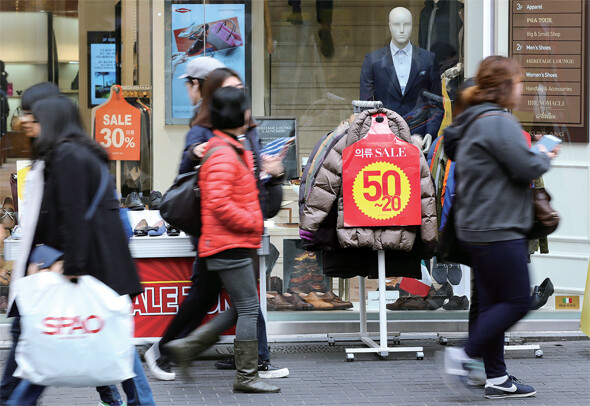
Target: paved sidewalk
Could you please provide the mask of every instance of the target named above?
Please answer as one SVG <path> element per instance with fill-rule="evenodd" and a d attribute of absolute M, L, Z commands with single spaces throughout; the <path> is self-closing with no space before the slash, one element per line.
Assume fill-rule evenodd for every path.
<path fill-rule="evenodd" d="M 531 350 L 506 352 L 506 356 L 509 372 L 537 389 L 538 393 L 532 398 L 490 401 L 485 399 L 481 389 L 466 396 L 449 391 L 441 380 L 439 360 L 445 347 L 433 339 L 402 339 L 400 346 L 424 346 L 425 360 L 417 360 L 414 353 L 394 353 L 384 360 L 373 354 L 356 354 L 354 362 L 346 362 L 344 348 L 363 347 L 359 342 L 337 342 L 332 348 L 325 343 L 282 343 L 270 344 L 274 362 L 277 366 L 290 368 L 289 378 L 271 380 L 283 389 L 280 394 L 232 394 L 233 371 L 215 370 L 212 359 L 195 362 L 192 368 L 193 382 L 178 380 L 170 382 L 158 381 L 145 368 L 158 405 L 406 405 L 484 405 L 488 404 L 515 405 L 558 405 L 569 406 L 590 404 L 590 340 L 570 339 L 566 341 L 538 341 L 544 354 L 542 358 L 536 358 Z M 98 405 L 99 398 L 95 390 L 86 388 L 78 389 L 53 387 L 46 390 L 40 405 Z M 0 350 L 0 361 L 3 365 L 8 350 Z M 457 342 L 451 340 L 449 346 Z"/>

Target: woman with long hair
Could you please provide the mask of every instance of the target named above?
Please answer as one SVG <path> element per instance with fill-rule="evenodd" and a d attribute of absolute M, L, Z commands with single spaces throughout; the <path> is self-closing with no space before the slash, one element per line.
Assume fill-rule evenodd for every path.
<path fill-rule="evenodd" d="M 479 301 L 479 315 L 470 328 L 469 338 L 464 348 L 448 348 L 445 352 L 444 369 L 447 378 L 457 378 L 467 384 L 480 376 L 485 367 L 485 397 L 490 399 L 533 396 L 536 392 L 533 387 L 524 384 L 508 373 L 504 359 L 504 333 L 527 314 L 530 306 L 530 286 L 527 262 L 527 244 L 526 235 L 533 225 L 531 182 L 550 169 L 550 160 L 555 157 L 558 151 L 545 151 L 535 152 L 528 147 L 517 119 L 505 110 L 517 107 L 523 88 L 521 66 L 514 60 L 500 56 L 490 56 L 481 62 L 475 80 L 475 85 L 464 90 L 461 102 L 467 107 L 445 131 L 445 152 L 456 164 L 455 226 L 458 238 L 470 255 Z"/>
<path fill-rule="evenodd" d="M 119 203 L 115 197 L 113 182 L 106 168 L 108 154 L 102 147 L 88 136 L 82 126 L 77 108 L 73 102 L 64 96 L 54 96 L 37 101 L 32 107 L 35 124 L 39 126 L 39 135 L 34 141 L 34 164 L 27 178 L 26 199 L 26 209 L 23 220 L 22 250 L 13 275 L 14 280 L 24 277 L 34 270 L 35 264 L 29 264 L 29 256 L 34 246 L 44 244 L 63 252 L 63 274 L 72 280 L 81 275 L 92 275 L 121 295 L 135 296 L 143 291 L 128 245 L 119 214 Z M 136 353 L 134 372 L 140 376 L 127 383 L 133 386 L 134 397 L 128 404 L 155 404 L 151 391 L 143 373 L 139 359 Z M 44 386 L 34 385 L 26 380 L 22 380 L 11 395 L 7 404 L 16 405 L 33 405 L 44 390 Z M 87 214 L 101 184 L 106 182 L 107 186 L 92 215 Z M 18 314 L 17 306 L 12 306 L 10 315 Z M 131 391 L 125 390 L 131 397 Z"/>

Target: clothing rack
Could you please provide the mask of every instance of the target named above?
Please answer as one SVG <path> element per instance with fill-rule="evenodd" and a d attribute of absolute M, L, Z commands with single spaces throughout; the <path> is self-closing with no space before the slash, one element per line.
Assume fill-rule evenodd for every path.
<path fill-rule="evenodd" d="M 388 338 L 387 327 L 386 291 L 385 250 L 378 250 L 378 278 L 379 300 L 379 345 L 371 338 L 367 328 L 366 295 L 365 277 L 359 275 L 359 305 L 360 327 L 359 333 L 328 333 L 328 345 L 334 345 L 336 337 L 350 336 L 357 337 L 370 348 L 346 348 L 346 358 L 349 362 L 354 361 L 354 353 L 376 353 L 385 359 L 389 353 L 410 352 L 415 352 L 417 359 L 421 360 L 425 357 L 423 347 L 387 347 Z M 352 102 L 354 114 L 358 114 L 364 110 L 371 109 L 380 108 L 384 105 L 379 101 L 364 101 L 356 100 Z M 399 333 L 394 333 L 394 343 L 399 345 Z"/>

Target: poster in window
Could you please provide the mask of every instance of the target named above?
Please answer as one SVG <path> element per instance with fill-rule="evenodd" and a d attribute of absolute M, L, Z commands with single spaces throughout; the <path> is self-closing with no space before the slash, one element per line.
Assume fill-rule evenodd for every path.
<path fill-rule="evenodd" d="M 109 95 L 111 86 L 118 83 L 116 60 L 116 40 L 114 32 L 88 32 L 88 46 L 89 50 L 88 55 L 88 79 L 89 83 L 88 92 L 88 104 L 89 108 L 99 105 L 106 101 Z"/>
<path fill-rule="evenodd" d="M 170 4 L 170 22 L 167 41 L 168 47 L 166 55 L 168 89 L 171 103 L 166 115 L 166 123 L 171 124 L 186 124 L 193 114 L 194 106 L 187 91 L 186 85 L 187 79 L 179 77 L 186 73 L 188 62 L 195 58 L 207 56 L 217 59 L 229 68 L 237 72 L 246 86 L 249 80 L 249 72 L 247 72 L 249 36 L 249 30 L 247 18 L 248 11 L 245 2 L 237 2 L 233 4 L 218 4 L 207 2 L 207 4 Z"/>

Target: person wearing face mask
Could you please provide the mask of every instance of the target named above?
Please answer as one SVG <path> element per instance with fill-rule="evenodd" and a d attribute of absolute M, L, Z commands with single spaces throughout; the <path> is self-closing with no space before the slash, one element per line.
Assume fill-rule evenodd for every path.
<path fill-rule="evenodd" d="M 198 259 L 194 262 L 191 288 L 180 307 L 178 312 L 166 329 L 160 341 L 151 346 L 145 355 L 148 366 L 155 377 L 162 380 L 175 380 L 175 374 L 171 369 L 165 344 L 172 340 L 183 337 L 200 325 L 203 319 L 215 303 L 221 290 L 221 284 L 218 278 L 207 271 L 206 267 Z M 243 83 L 236 71 L 223 67 L 214 70 L 207 75 L 202 87 L 202 100 L 199 104 L 200 108 L 186 139 L 186 144 L 179 170 L 180 174 L 191 171 L 203 156 L 209 140 L 213 137 L 213 129 L 210 111 L 208 105 L 215 90 L 224 87 L 235 87 L 243 90 Z M 282 182 L 283 168 L 281 160 L 260 156 L 260 142 L 253 122 L 250 118 L 244 136 L 240 137 L 246 149 L 252 152 L 260 202 L 264 218 L 272 217 L 280 207 L 282 196 Z M 277 367 L 271 364 L 268 346 L 265 320 L 259 310 L 258 321 L 258 333 L 259 373 L 261 378 L 281 378 L 289 375 L 289 369 Z M 222 369 L 235 369 L 234 359 L 217 361 L 216 367 Z M 273 177 L 264 183 L 259 176 L 261 169 Z M 218 339 L 213 336 L 211 345 Z"/>
<path fill-rule="evenodd" d="M 199 273 L 203 272 L 201 267 L 206 267 L 206 273 L 222 282 L 231 299 L 232 307 L 192 332 L 185 338 L 171 341 L 163 346 L 174 361 L 184 368 L 199 354 L 216 342 L 220 334 L 236 323 L 236 337 L 234 343 L 236 374 L 233 387 L 235 391 L 254 393 L 266 393 L 279 392 L 280 388 L 266 383 L 260 379 L 258 372 L 258 351 L 257 326 L 259 307 L 253 263 L 263 229 L 263 217 L 258 194 L 257 178 L 255 172 L 253 154 L 238 140 L 248 129 L 251 116 L 247 98 L 242 89 L 231 86 L 217 88 L 206 102 L 213 135 L 208 141 L 205 153 L 211 151 L 209 158 L 202 164 L 199 177 L 202 200 L 201 214 L 202 232 L 198 243 Z"/>
<path fill-rule="evenodd" d="M 442 90 L 439 67 L 435 54 L 418 47 L 410 42 L 412 31 L 412 13 L 407 9 L 400 6 L 391 10 L 389 17 L 389 27 L 391 35 L 391 42 L 386 46 L 366 55 L 361 69 L 360 82 L 360 99 L 381 101 L 386 109 L 392 110 L 403 116 L 413 110 L 422 91 L 425 90 L 438 96 L 442 96 Z M 429 134 L 436 139 L 442 120 L 442 114 L 437 114 L 427 125 L 424 135 Z"/>

